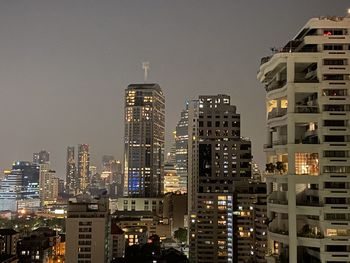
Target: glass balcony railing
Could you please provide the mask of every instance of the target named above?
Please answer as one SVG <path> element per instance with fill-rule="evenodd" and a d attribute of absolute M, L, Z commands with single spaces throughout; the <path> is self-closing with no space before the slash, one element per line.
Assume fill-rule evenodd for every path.
<path fill-rule="evenodd" d="M 319 112 L 318 107 L 319 106 L 309 106 L 299 105 L 295 107 L 295 113 L 317 113 Z"/>

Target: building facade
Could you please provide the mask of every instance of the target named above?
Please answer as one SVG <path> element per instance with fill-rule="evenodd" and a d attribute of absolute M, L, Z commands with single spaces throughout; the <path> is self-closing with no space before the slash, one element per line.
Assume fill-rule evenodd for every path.
<path fill-rule="evenodd" d="M 75 200 L 71 200 L 68 205 L 66 224 L 66 263 L 93 262 L 109 262 L 109 220 L 109 213 L 108 198 L 104 196 L 99 197 L 98 199 L 94 199 L 86 193 L 82 195 L 78 195 Z"/>
<path fill-rule="evenodd" d="M 236 111 L 236 106 L 230 105 L 230 97 L 226 95 L 214 95 L 212 96 L 199 96 L 198 101 L 192 101 L 189 107 L 189 124 L 188 129 L 189 133 L 188 148 L 188 191 L 190 259 L 194 262 L 209 263 L 234 262 L 238 260 L 236 231 L 233 212 L 238 207 L 234 197 L 235 188 L 238 182 L 245 181 L 251 179 L 251 141 L 240 138 L 240 116 Z"/>
<path fill-rule="evenodd" d="M 75 151 L 75 147 L 73 146 L 69 146 L 67 147 L 66 166 L 66 193 L 69 194 L 73 195 L 77 193 L 78 185 L 79 187 L 79 182 L 77 177 Z"/>
<path fill-rule="evenodd" d="M 41 151 L 37 153 L 33 153 L 33 163 L 36 164 L 42 164 L 49 163 L 50 161 L 50 153 L 45 150 L 41 150 Z"/>
<path fill-rule="evenodd" d="M 21 161 L 17 161 L 13 163 L 11 171 L 6 171 L 4 179 L 0 183 L 0 210 L 6 210 L 17 211 L 17 202 L 20 200 L 35 199 L 39 199 L 39 166 L 31 162 Z"/>
<path fill-rule="evenodd" d="M 154 197 L 162 194 L 163 188 L 163 172 L 164 150 L 165 118 L 165 99 L 162 90 L 158 84 L 130 84 L 125 91 L 125 133 L 124 172 L 124 195 L 128 196 L 149 197 Z"/>
<path fill-rule="evenodd" d="M 87 144 L 79 144 L 78 147 L 78 174 L 79 188 L 78 192 L 82 193 L 87 191 L 85 190 L 87 190 L 90 183 L 89 169 L 90 165 L 90 160 L 89 145 Z"/>
<path fill-rule="evenodd" d="M 175 162 L 176 172 L 179 178 L 179 188 L 182 193 L 187 193 L 187 176 L 188 155 L 187 157 L 188 151 L 188 104 L 186 101 L 186 107 L 181 113 L 181 117 L 176 127 L 175 138 Z"/>
<path fill-rule="evenodd" d="M 265 86 L 267 111 L 267 142 L 265 149 L 267 162 L 268 216 L 270 222 L 268 232 L 269 262 L 314 262 L 349 262 L 350 252 L 350 154 L 350 98 L 349 66 L 350 54 L 350 17 L 321 17 L 311 19 L 286 46 L 271 56 L 262 58 L 258 79 Z"/>

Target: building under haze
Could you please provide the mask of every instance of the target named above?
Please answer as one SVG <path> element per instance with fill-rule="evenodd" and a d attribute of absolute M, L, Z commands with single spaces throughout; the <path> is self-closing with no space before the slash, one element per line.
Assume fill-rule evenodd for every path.
<path fill-rule="evenodd" d="M 214 95 L 212 96 L 199 96 L 199 100 L 190 102 L 188 118 L 189 122 L 188 129 L 190 135 L 188 142 L 188 193 L 190 260 L 197 263 L 209 263 L 238 262 L 238 236 L 236 220 L 233 212 L 240 208 L 236 197 L 240 184 L 246 184 L 251 178 L 251 141 L 240 138 L 240 116 L 236 111 L 236 106 L 231 105 L 229 95 Z"/>
<path fill-rule="evenodd" d="M 33 163 L 36 164 L 42 164 L 49 163 L 50 161 L 50 153 L 45 150 L 41 150 L 41 151 L 37 153 L 33 153 Z"/>
<path fill-rule="evenodd" d="M 90 160 L 89 145 L 87 144 L 79 144 L 78 147 L 78 169 L 77 174 L 79 185 L 78 190 L 79 188 L 78 192 L 86 192 L 90 183 L 89 168 L 90 164 Z"/>
<path fill-rule="evenodd" d="M 162 90 L 158 84 L 130 84 L 125 91 L 125 136 L 124 141 L 125 145 L 124 160 L 124 194 L 128 196 L 153 197 L 160 195 L 163 189 L 163 170 L 164 150 L 165 116 L 165 99 Z"/>
<path fill-rule="evenodd" d="M 266 157 L 268 201 L 267 207 L 269 220 L 268 237 L 269 254 L 268 262 L 349 262 L 350 254 L 350 115 L 350 71 L 349 67 L 350 57 L 350 17 L 320 17 L 311 19 L 300 30 L 295 37 L 273 55 L 262 59 L 258 79 L 265 85 L 267 112 L 267 143 L 265 147 Z"/>
<path fill-rule="evenodd" d="M 13 163 L 11 171 L 7 171 L 5 174 L 5 178 L 1 181 L 0 186 L 0 210 L 6 210 L 17 211 L 17 203 L 19 200 L 32 199 L 39 199 L 39 165 L 35 164 L 31 162 L 23 161 L 17 161 Z"/>
<path fill-rule="evenodd" d="M 76 167 L 75 148 L 74 146 L 69 146 L 67 147 L 66 166 L 66 193 L 69 194 L 73 195 L 77 193 L 77 190 L 79 185 L 79 181 L 77 175 Z"/>
<path fill-rule="evenodd" d="M 179 188 L 182 193 L 187 193 L 187 179 L 188 173 L 187 175 L 188 155 L 188 106 L 188 102 L 186 102 L 186 108 L 181 112 L 181 116 L 179 121 L 176 127 L 175 138 L 175 162 L 176 172 L 179 178 Z"/>

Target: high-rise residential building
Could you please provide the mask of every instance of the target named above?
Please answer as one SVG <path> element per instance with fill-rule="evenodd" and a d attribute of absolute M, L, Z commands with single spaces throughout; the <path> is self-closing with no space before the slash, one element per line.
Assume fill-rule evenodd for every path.
<path fill-rule="evenodd" d="M 162 194 L 163 186 L 163 178 L 164 143 L 165 123 L 165 99 L 162 90 L 158 84 L 130 84 L 125 91 L 125 133 L 124 172 L 124 194 L 128 196 L 153 197 Z"/>
<path fill-rule="evenodd" d="M 188 194 L 190 258 L 193 262 L 200 263 L 238 262 L 238 237 L 233 213 L 238 207 L 236 195 L 240 183 L 247 182 L 251 177 L 251 142 L 240 137 L 240 116 L 236 111 L 236 106 L 230 104 L 230 97 L 226 95 L 214 95 L 212 96 L 199 96 L 198 100 L 190 102 L 188 117 L 189 122 L 188 129 L 189 133 L 188 148 Z"/>
<path fill-rule="evenodd" d="M 56 177 L 56 172 L 53 170 L 51 170 L 48 163 L 45 163 L 40 165 L 40 195 L 41 205 L 50 204 L 48 203 L 56 202 L 58 197 L 59 185 L 59 179 L 60 178 Z"/>
<path fill-rule="evenodd" d="M 66 252 L 65 257 L 67 263 L 88 262 L 110 262 L 109 253 L 109 213 L 108 198 L 103 195 L 96 199 L 94 199 L 86 193 L 78 196 L 73 200 L 69 201 L 67 213 L 66 226 Z"/>
<path fill-rule="evenodd" d="M 265 146 L 267 174 L 266 178 L 268 195 L 267 206 L 269 220 L 268 237 L 269 256 L 267 262 L 349 262 L 350 254 L 350 164 L 350 127 L 350 77 L 349 63 L 350 59 L 350 17 L 320 17 L 309 20 L 293 39 L 271 56 L 262 59 L 258 78 L 265 86 L 267 111 L 267 142 Z"/>
<path fill-rule="evenodd" d="M 175 138 L 175 162 L 176 172 L 179 177 L 179 188 L 182 193 L 187 193 L 187 179 L 188 173 L 187 175 L 188 155 L 187 157 L 188 151 L 188 102 L 186 102 L 186 107 L 181 113 L 181 117 L 176 127 Z"/>
<path fill-rule="evenodd" d="M 79 144 L 78 147 L 78 175 L 79 187 L 79 192 L 85 192 L 87 189 L 90 183 L 89 169 L 90 163 L 89 145 L 87 144 Z"/>
<path fill-rule="evenodd" d="M 79 186 L 79 182 L 76 169 L 75 148 L 74 146 L 68 146 L 67 148 L 66 167 L 66 193 L 69 194 L 76 194 Z"/>
<path fill-rule="evenodd" d="M 267 251 L 267 222 L 266 199 L 266 184 L 258 181 L 250 180 L 235 183 L 235 192 L 233 193 L 233 197 L 236 202 L 233 221 L 233 224 L 237 238 L 234 238 L 235 247 L 234 252 L 238 256 L 234 257 L 234 262 L 249 262 L 264 263 L 266 262 L 265 255 Z"/>
<path fill-rule="evenodd" d="M 36 164 L 42 164 L 49 163 L 50 161 L 50 157 L 49 159 L 50 153 L 45 150 L 41 150 L 41 151 L 37 153 L 33 153 L 33 163 Z"/>

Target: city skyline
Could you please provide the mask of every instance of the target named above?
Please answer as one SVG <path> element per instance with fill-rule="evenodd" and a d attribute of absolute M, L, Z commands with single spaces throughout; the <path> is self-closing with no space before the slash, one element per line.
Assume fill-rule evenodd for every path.
<path fill-rule="evenodd" d="M 261 166 L 264 162 L 263 146 L 266 137 L 260 134 L 265 126 L 264 99 L 265 94 L 255 77 L 260 57 L 270 54 L 269 47 L 282 47 L 309 18 L 324 15 L 344 15 L 348 7 L 347 1 L 337 1 L 337 7 L 329 1 L 311 1 L 309 6 L 301 5 L 302 1 L 290 1 L 286 3 L 274 3 L 274 8 L 258 1 L 248 4 L 232 3 L 224 0 L 221 4 L 206 2 L 193 2 L 161 3 L 157 1 L 127 3 L 67 1 L 51 4 L 42 1 L 0 3 L 0 32 L 4 41 L 0 48 L 2 93 L 0 104 L 3 143 L 0 152 L 0 170 L 9 169 L 14 160 L 30 160 L 33 152 L 42 149 L 49 151 L 53 169 L 57 170 L 57 176 L 63 178 L 65 174 L 66 146 L 84 143 L 91 145 L 92 164 L 98 164 L 102 155 L 110 154 L 121 160 L 123 155 L 123 90 L 130 83 L 143 83 L 142 61 L 150 61 L 149 82 L 157 82 L 162 86 L 167 100 L 166 113 L 166 138 L 169 142 L 186 100 L 190 100 L 200 94 L 228 94 L 240 110 L 243 122 L 242 133 L 251 138 L 254 158 Z M 255 110 L 251 110 L 252 105 L 256 105 Z"/>

